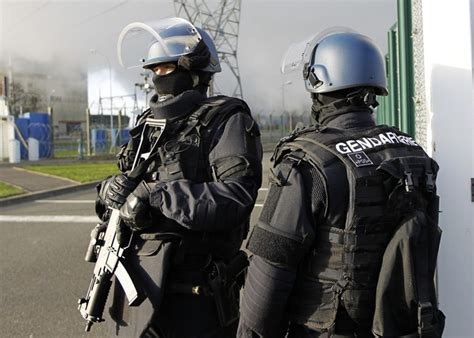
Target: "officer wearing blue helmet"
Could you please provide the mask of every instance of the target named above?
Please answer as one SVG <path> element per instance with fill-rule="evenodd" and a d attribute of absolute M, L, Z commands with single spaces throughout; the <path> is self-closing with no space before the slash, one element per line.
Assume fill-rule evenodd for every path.
<path fill-rule="evenodd" d="M 303 76 L 306 88 L 312 99 L 312 114 L 315 124 L 293 132 L 279 142 L 273 156 L 274 166 L 270 179 L 269 193 L 259 219 L 249 237 L 247 248 L 252 254 L 243 292 L 238 337 L 299 337 L 372 337 L 377 283 L 385 248 L 399 216 L 387 203 L 393 182 L 380 173 L 380 163 L 389 163 L 391 159 L 404 159 L 411 155 L 417 159 L 431 161 L 411 137 L 392 127 L 375 125 L 373 114 L 377 104 L 376 95 L 387 95 L 384 59 L 379 49 L 368 37 L 352 31 L 338 29 L 319 35 L 307 44 L 303 57 Z M 387 309 L 388 314 L 396 309 Z"/>
<path fill-rule="evenodd" d="M 133 241 L 126 257 L 143 286 L 147 298 L 137 309 L 124 305 L 124 297 L 120 285 L 116 283 L 110 308 L 113 326 L 112 335 L 131 337 L 235 337 L 238 322 L 239 278 L 247 263 L 246 257 L 239 249 L 248 231 L 248 222 L 261 182 L 261 161 L 262 153 L 258 128 L 245 102 L 239 99 L 222 96 L 207 97 L 207 91 L 213 75 L 221 70 L 215 45 L 207 33 L 181 18 L 169 18 L 151 24 L 133 23 L 124 29 L 119 38 L 119 60 L 126 67 L 137 66 L 126 62 L 141 60 L 143 68 L 153 71 L 153 82 L 156 93 L 151 99 L 149 108 L 139 118 L 129 143 L 123 146 L 118 156 L 118 166 L 122 173 L 105 180 L 98 188 L 96 211 L 103 220 L 108 217 L 107 207 L 118 208 L 123 222 L 121 238 L 127 240 L 127 234 L 133 233 Z M 128 177 L 139 145 L 139 138 L 136 133 L 149 117 L 167 120 L 167 125 L 159 138 L 158 149 L 147 156 L 149 164 L 143 178 L 139 180 Z M 136 52 L 140 41 L 146 41 L 147 55 L 129 55 Z M 156 134 L 147 135 L 150 151 Z"/>

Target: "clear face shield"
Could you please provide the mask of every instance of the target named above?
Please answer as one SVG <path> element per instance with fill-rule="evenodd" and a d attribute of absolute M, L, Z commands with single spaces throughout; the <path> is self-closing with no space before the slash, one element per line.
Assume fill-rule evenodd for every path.
<path fill-rule="evenodd" d="M 283 57 L 281 63 L 281 74 L 290 74 L 296 72 L 304 72 L 306 68 L 312 64 L 313 54 L 315 48 L 322 39 L 330 35 L 343 32 L 351 32 L 355 33 L 356 31 L 346 27 L 331 27 L 331 28 L 324 30 L 317 34 L 296 43 L 292 43 L 288 48 Z"/>
<path fill-rule="evenodd" d="M 186 20 L 181 18 L 170 18 L 151 23 L 145 23 L 137 22 L 127 25 L 122 31 L 119 36 L 117 44 L 117 50 L 119 63 L 124 67 L 128 69 L 139 67 L 149 68 L 152 64 L 171 62 L 176 62 L 180 56 L 191 53 L 202 38 L 196 27 Z"/>

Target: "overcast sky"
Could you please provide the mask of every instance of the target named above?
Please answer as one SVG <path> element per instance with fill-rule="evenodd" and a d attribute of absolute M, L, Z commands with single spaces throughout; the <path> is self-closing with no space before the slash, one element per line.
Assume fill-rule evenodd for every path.
<path fill-rule="evenodd" d="M 139 70 L 125 70 L 119 66 L 116 54 L 117 37 L 124 26 L 135 21 L 149 22 L 174 15 L 173 0 L 103 0 L 91 1 L 69 0 L 38 0 L 34 1 L 14 0 L 0 0 L 0 63 L 7 64 L 10 54 L 14 68 L 41 70 L 45 64 L 54 64 L 56 69 L 66 72 L 77 72 L 78 67 L 88 69 L 90 80 L 89 99 L 91 103 L 96 102 L 99 86 L 104 96 L 108 94 L 108 70 L 105 55 L 110 59 L 113 71 L 114 94 L 133 93 L 133 84 L 139 80 Z M 387 50 L 386 32 L 396 22 L 396 0 L 314 0 L 310 1 L 296 0 L 242 0 L 238 56 L 244 96 L 255 112 L 281 111 L 282 101 L 282 83 L 289 81 L 280 74 L 280 62 L 288 46 L 331 26 L 347 26 L 373 38 L 383 51 Z M 300 74 L 295 74 L 291 84 L 285 86 L 285 105 L 287 109 L 303 109 L 303 102 L 309 102 L 309 96 L 304 90 Z M 97 49 L 102 55 L 89 53 L 90 48 Z M 226 78 L 225 74 L 218 74 L 222 81 Z M 28 60 L 26 64 L 20 60 Z"/>

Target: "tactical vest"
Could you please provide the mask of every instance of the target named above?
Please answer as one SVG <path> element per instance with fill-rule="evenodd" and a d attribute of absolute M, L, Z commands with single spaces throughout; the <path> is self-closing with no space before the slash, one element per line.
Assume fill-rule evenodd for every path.
<path fill-rule="evenodd" d="M 185 289 L 176 293 L 190 293 L 192 286 L 205 284 L 205 267 L 209 265 L 211 258 L 220 259 L 230 259 L 238 252 L 248 224 L 227 233 L 207 233 L 188 230 L 171 219 L 157 215 L 158 226 L 144 230 L 136 236 L 130 250 L 134 255 L 143 256 L 140 260 L 141 269 L 137 269 L 138 278 L 146 282 L 145 286 L 148 296 L 155 309 L 160 307 L 164 290 L 160 285 L 162 277 L 166 276 L 166 290 L 176 289 L 176 280 L 180 281 L 179 288 Z M 220 127 L 225 128 L 225 123 L 233 114 L 240 113 L 250 114 L 250 110 L 244 101 L 224 96 L 216 96 L 205 100 L 186 118 L 171 126 L 171 130 L 162 135 L 163 140 L 158 152 L 149 158 L 144 180 L 165 182 L 180 179 L 188 179 L 194 182 L 213 182 L 216 178 L 208 161 L 209 154 L 217 141 L 215 139 Z M 122 171 L 129 170 L 140 139 L 141 126 L 147 117 L 151 117 L 151 111 L 147 110 L 139 117 L 137 125 L 130 133 L 131 139 L 119 154 L 119 166 Z M 111 314 L 117 323 L 127 322 L 129 307 L 123 305 L 124 294 L 120 287 L 115 290 Z M 148 323 L 151 314 L 145 308 L 144 312 Z M 154 140 L 151 134 L 145 140 L 149 143 Z M 145 256 L 157 256 L 149 260 Z M 153 283 L 147 283 L 152 275 Z M 129 334 L 137 336 L 136 330 Z M 235 306 L 230 301 L 228 306 Z"/>
<path fill-rule="evenodd" d="M 334 327 L 337 312 L 340 307 L 344 307 L 350 317 L 359 327 L 370 329 L 374 313 L 376 287 L 384 252 L 401 215 L 388 205 L 389 194 L 393 189 L 393 182 L 380 170 L 381 164 L 396 158 L 414 157 L 419 158 L 428 158 L 422 148 L 414 142 L 412 138 L 397 129 L 385 126 L 380 126 L 348 131 L 340 129 L 314 126 L 306 128 L 283 139 L 277 147 L 274 155 L 276 164 L 290 154 L 310 163 L 321 175 L 325 185 L 327 200 L 323 218 L 315 220 L 316 228 L 315 243 L 309 254 L 303 260 L 300 266 L 297 281 L 289 301 L 289 314 L 292 321 L 320 331 L 331 331 Z"/>
<path fill-rule="evenodd" d="M 243 100 L 223 96 L 216 96 L 204 100 L 193 113 L 173 126 L 170 131 L 164 133 L 162 143 L 146 171 L 144 179 L 149 182 L 166 182 L 181 179 L 187 179 L 197 183 L 204 182 L 211 182 L 216 180 L 216 174 L 209 162 L 209 154 L 217 141 L 215 137 L 221 128 L 225 128 L 225 122 L 235 113 L 245 113 L 250 115 L 250 110 Z M 155 255 L 159 250 L 163 233 L 175 233 L 180 235 L 181 239 L 179 254 L 175 255 L 178 260 L 184 256 L 201 255 L 207 256 L 212 253 L 219 257 L 231 255 L 238 249 L 249 225 L 245 224 L 229 233 L 204 233 L 191 231 L 181 226 L 172 219 L 159 217 L 159 226 L 145 231 L 153 231 L 153 233 L 143 233 L 139 236 L 147 243 L 137 242 L 137 255 Z"/>
<path fill-rule="evenodd" d="M 215 144 L 213 144 L 214 138 L 218 127 L 235 113 L 240 112 L 251 114 L 248 106 L 241 100 L 224 96 L 215 96 L 207 99 L 199 105 L 199 108 L 178 124 L 172 135 L 164 135 L 165 139 L 163 144 L 159 149 L 154 164 L 148 168 L 149 178 L 152 181 L 156 181 L 165 182 L 180 179 L 188 179 L 198 183 L 212 181 L 216 179 L 208 160 L 209 154 Z"/>

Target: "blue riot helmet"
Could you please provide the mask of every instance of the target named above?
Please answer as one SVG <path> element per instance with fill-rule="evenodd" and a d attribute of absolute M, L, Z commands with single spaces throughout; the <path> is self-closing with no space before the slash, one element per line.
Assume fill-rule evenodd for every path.
<path fill-rule="evenodd" d="M 311 40 L 306 46 L 303 56 L 303 73 L 306 89 L 311 93 L 322 94 L 346 89 L 366 87 L 373 88 L 376 95 L 388 95 L 385 71 L 385 63 L 384 58 L 380 50 L 371 39 L 364 35 L 348 30 L 335 29 L 324 32 Z"/>
<path fill-rule="evenodd" d="M 206 32 L 199 28 L 197 28 L 187 20 L 176 17 L 161 20 L 151 23 L 145 23 L 137 22 L 127 25 L 122 31 L 119 37 L 117 48 L 119 61 L 121 65 L 127 68 L 131 68 L 140 66 L 144 68 L 148 69 L 157 64 L 173 62 L 182 63 L 184 67 L 190 70 L 202 71 L 210 73 L 220 72 L 221 69 L 217 52 L 215 45 L 212 39 Z"/>

